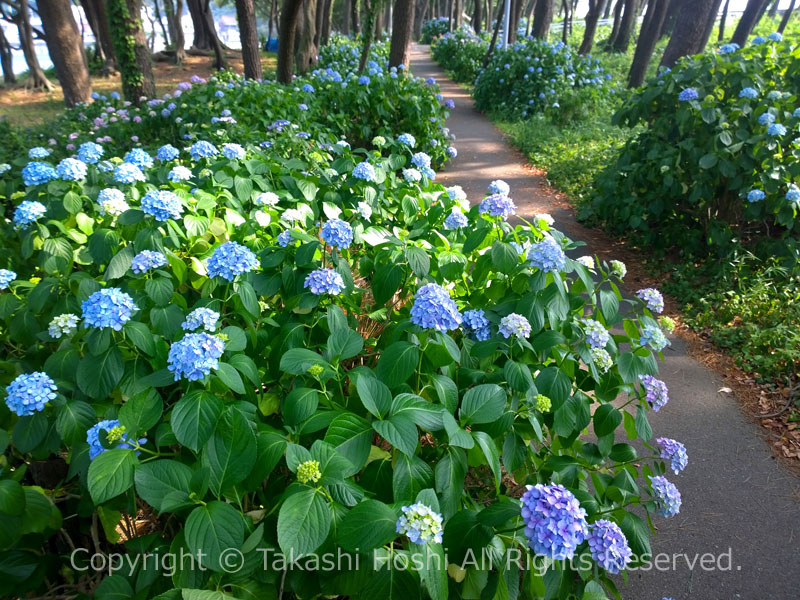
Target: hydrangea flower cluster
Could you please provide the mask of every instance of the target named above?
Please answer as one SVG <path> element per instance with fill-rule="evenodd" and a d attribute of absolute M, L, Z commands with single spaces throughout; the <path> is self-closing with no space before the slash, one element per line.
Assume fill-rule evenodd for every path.
<path fill-rule="evenodd" d="M 169 172 L 167 177 L 170 182 L 175 183 L 179 183 L 191 179 L 192 175 L 191 170 L 184 166 L 180 165 L 176 165 Z"/>
<path fill-rule="evenodd" d="M 757 120 L 759 124 L 764 125 L 769 125 L 775 121 L 775 116 L 772 114 L 767 112 L 760 115 Z"/>
<path fill-rule="evenodd" d="M 458 328 L 462 322 L 463 318 L 447 290 L 435 283 L 429 283 L 418 289 L 414 297 L 414 303 L 411 309 L 411 322 L 425 329 L 432 329 L 443 332 Z"/>
<path fill-rule="evenodd" d="M 778 137 L 784 136 L 787 132 L 787 128 L 783 125 L 778 123 L 772 123 L 768 128 L 767 134 L 771 136 Z"/>
<path fill-rule="evenodd" d="M 462 325 L 469 337 L 476 340 L 481 341 L 487 340 L 491 337 L 490 324 L 484 313 L 483 309 L 467 310 L 463 314 L 463 318 Z"/>
<path fill-rule="evenodd" d="M 507 339 L 512 337 L 525 338 L 527 339 L 530 336 L 532 329 L 528 320 L 522 315 L 515 313 L 511 313 L 501 319 L 498 331 L 501 334 Z"/>
<path fill-rule="evenodd" d="M 214 310 L 204 307 L 199 307 L 188 314 L 181 326 L 183 330 L 192 331 L 203 328 L 206 331 L 212 332 L 216 329 L 220 314 Z"/>
<path fill-rule="evenodd" d="M 125 323 L 130 319 L 133 312 L 139 310 L 130 295 L 117 288 L 105 288 L 93 293 L 88 299 L 82 302 L 82 318 L 84 322 L 84 328 L 95 327 L 102 329 L 109 327 L 119 332 Z"/>
<path fill-rule="evenodd" d="M 656 513 L 668 518 L 678 514 L 682 501 L 680 493 L 676 486 L 670 482 L 663 476 L 651 476 L 650 480 L 656 506 Z"/>
<path fill-rule="evenodd" d="M 560 246 L 553 238 L 547 237 L 541 241 L 532 245 L 528 251 L 527 258 L 531 266 L 535 267 L 545 272 L 552 272 L 554 273 L 562 271 L 566 268 L 566 255 Z"/>
<path fill-rule="evenodd" d="M 441 516 L 429 507 L 419 502 L 410 506 L 403 506 L 401 515 L 396 523 L 396 532 L 402 535 L 406 535 L 412 543 L 423 545 L 430 543 L 442 544 L 443 529 Z"/>
<path fill-rule="evenodd" d="M 369 221 L 372 215 L 372 207 L 367 203 L 362 201 L 357 204 L 357 210 L 360 216 L 365 220 Z"/>
<path fill-rule="evenodd" d="M 334 295 L 339 295 L 343 290 L 345 286 L 343 278 L 339 273 L 332 269 L 323 269 L 313 270 L 306 278 L 304 282 L 304 288 L 308 289 L 315 295 L 329 294 Z"/>
<path fill-rule="evenodd" d="M 611 267 L 611 272 L 620 279 L 624 279 L 627 273 L 627 268 L 625 264 L 621 261 L 613 260 L 609 262 Z"/>
<path fill-rule="evenodd" d="M 78 319 L 77 315 L 70 313 L 64 313 L 53 318 L 48 326 L 48 333 L 52 338 L 57 339 L 61 338 L 63 336 L 70 336 L 76 331 L 77 331 Z"/>
<path fill-rule="evenodd" d="M 684 102 L 696 100 L 700 97 L 698 93 L 694 88 L 686 88 L 680 92 L 678 96 L 678 100 Z"/>
<path fill-rule="evenodd" d="M 143 171 L 152 167 L 154 162 L 152 156 L 142 148 L 137 147 L 131 149 L 123 158 L 124 162 L 135 165 Z"/>
<path fill-rule="evenodd" d="M 121 426 L 118 420 L 115 419 L 111 420 L 104 420 L 91 427 L 87 432 L 86 440 L 89 445 L 89 456 L 92 461 L 98 456 L 107 450 L 102 444 L 99 437 L 101 431 L 106 431 L 106 441 L 110 443 L 121 442 L 113 448 L 125 448 L 132 449 L 136 447 L 131 444 L 125 432 L 125 428 Z M 137 441 L 140 446 L 146 443 L 146 437 Z"/>
<path fill-rule="evenodd" d="M 123 162 L 114 169 L 113 177 L 116 182 L 126 184 L 131 184 L 137 181 L 145 181 L 145 176 L 139 167 L 131 163 Z"/>
<path fill-rule="evenodd" d="M 488 187 L 488 189 L 491 194 L 495 194 L 508 195 L 510 192 L 510 187 L 505 181 L 501 180 L 493 180 Z"/>
<path fill-rule="evenodd" d="M 747 201 L 751 203 L 757 202 L 763 200 L 765 197 L 765 192 L 759 189 L 753 189 L 748 192 L 747 197 Z"/>
<path fill-rule="evenodd" d="M 413 165 L 420 169 L 426 168 L 430 168 L 431 164 L 431 159 L 429 155 L 423 152 L 417 152 L 412 155 L 411 161 Z"/>
<path fill-rule="evenodd" d="M 94 142 L 88 141 L 79 146 L 77 155 L 79 160 L 87 164 L 97 164 L 104 155 L 104 148 L 100 145 Z"/>
<path fill-rule="evenodd" d="M 610 339 L 610 335 L 607 329 L 598 321 L 591 319 L 584 319 L 583 322 L 588 344 L 593 348 L 604 348 L 608 343 Z"/>
<path fill-rule="evenodd" d="M 224 157 L 232 160 L 235 159 L 240 160 L 244 159 L 246 155 L 246 151 L 241 145 L 234 143 L 227 143 L 222 146 L 221 152 Z"/>
<path fill-rule="evenodd" d="M 341 249 L 345 249 L 349 247 L 353 240 L 353 231 L 351 226 L 346 222 L 339 219 L 330 219 L 323 225 L 321 233 L 323 238 L 326 243 L 335 248 Z"/>
<path fill-rule="evenodd" d="M 167 264 L 167 260 L 163 253 L 147 250 L 143 250 L 134 257 L 132 261 L 131 269 L 134 274 L 141 274 L 153 269 L 156 269 Z"/>
<path fill-rule="evenodd" d="M 661 450 L 660 457 L 670 461 L 670 465 L 676 475 L 679 473 L 688 465 L 688 456 L 684 444 L 669 438 L 659 438 L 655 441 L 661 446 Z"/>
<path fill-rule="evenodd" d="M 16 228 L 24 230 L 40 218 L 45 215 L 47 209 L 41 202 L 26 200 L 21 203 L 15 210 L 13 220 Z"/>
<path fill-rule="evenodd" d="M 8 288 L 9 284 L 17 278 L 17 274 L 13 271 L 5 269 L 0 269 L 0 290 L 4 290 Z"/>
<path fill-rule="evenodd" d="M 416 147 L 416 140 L 414 136 L 408 133 L 404 133 L 397 137 L 398 142 L 412 148 Z"/>
<path fill-rule="evenodd" d="M 178 158 L 180 154 L 179 150 L 170 144 L 167 144 L 160 147 L 157 152 L 156 157 L 159 161 L 164 162 L 171 161 Z"/>
<path fill-rule="evenodd" d="M 667 385 L 662 381 L 650 375 L 641 375 L 640 380 L 645 392 L 647 401 L 650 405 L 654 412 L 658 412 L 669 400 Z"/>
<path fill-rule="evenodd" d="M 25 166 L 22 170 L 22 175 L 23 181 L 26 186 L 33 186 L 43 184 L 58 178 L 56 170 L 49 164 L 37 161 L 32 161 Z"/>
<path fill-rule="evenodd" d="M 236 276 L 255 270 L 259 265 L 256 255 L 248 248 L 236 242 L 231 241 L 223 244 L 216 249 L 208 261 L 208 273 L 209 277 L 214 277 L 219 276 L 232 283 Z"/>
<path fill-rule="evenodd" d="M 757 99 L 759 94 L 755 88 L 749 87 L 744 87 L 739 93 L 738 97 L 740 98 L 753 99 Z"/>
<path fill-rule="evenodd" d="M 300 464 L 297 469 L 297 478 L 300 483 L 306 484 L 310 482 L 316 483 L 321 478 L 322 474 L 319 468 L 319 462 L 315 460 L 309 460 Z"/>
<path fill-rule="evenodd" d="M 535 397 L 535 406 L 536 410 L 544 414 L 549 413 L 552 407 L 552 402 L 550 398 L 542 394 L 537 394 Z"/>
<path fill-rule="evenodd" d="M 785 196 L 785 199 L 790 202 L 800 202 L 800 190 L 796 186 L 792 185 L 787 192 Z"/>
<path fill-rule="evenodd" d="M 412 168 L 403 168 L 402 173 L 404 178 L 407 183 L 416 183 L 420 182 L 422 178 L 422 174 L 419 170 Z"/>
<path fill-rule="evenodd" d="M 204 332 L 187 334 L 179 341 L 171 344 L 168 356 L 168 370 L 173 372 L 175 381 L 185 378 L 190 381 L 200 380 L 209 374 L 212 369 L 217 369 L 219 365 L 218 361 L 224 351 L 224 342 L 220 337 Z"/>
<path fill-rule="evenodd" d="M 454 207 L 452 211 L 445 219 L 444 224 L 446 229 L 451 230 L 467 227 L 469 222 L 467 216 L 463 214 L 459 208 Z"/>
<path fill-rule="evenodd" d="M 647 308 L 653 313 L 660 314 L 664 308 L 664 302 L 662 294 L 657 290 L 653 288 L 645 288 L 637 291 L 635 295 L 646 304 Z"/>
<path fill-rule="evenodd" d="M 624 534 L 617 524 L 603 518 L 590 525 L 587 540 L 592 558 L 601 567 L 610 573 L 615 574 L 626 568 L 627 564 L 631 561 L 632 553 Z"/>
<path fill-rule="evenodd" d="M 661 329 L 656 326 L 650 325 L 644 326 L 642 335 L 639 342 L 643 346 L 648 345 L 657 352 L 659 352 L 669 345 L 670 343 Z"/>
<path fill-rule="evenodd" d="M 212 143 L 201 140 L 196 142 L 189 147 L 189 153 L 194 160 L 216 156 L 218 154 L 218 150 Z"/>
<path fill-rule="evenodd" d="M 44 371 L 18 375 L 6 388 L 7 395 L 6 404 L 10 410 L 19 416 L 28 416 L 43 410 L 47 402 L 56 398 L 57 387 L 52 379 Z"/>
<path fill-rule="evenodd" d="M 31 148 L 28 152 L 28 158 L 32 160 L 39 160 L 48 158 L 50 155 L 50 151 L 46 148 L 39 146 Z"/>
<path fill-rule="evenodd" d="M 173 192 L 166 190 L 153 190 L 146 193 L 141 201 L 141 207 L 144 212 L 152 216 L 158 221 L 164 222 L 170 219 L 179 219 L 184 210 L 180 198 Z"/>
<path fill-rule="evenodd" d="M 65 181 L 82 181 L 87 176 L 87 165 L 80 160 L 73 158 L 65 158 L 60 161 L 56 169 L 57 174 L 59 178 Z"/>
<path fill-rule="evenodd" d="M 595 265 L 593 257 L 586 255 L 588 256 L 583 256 L 576 259 L 576 262 L 582 265 L 588 269 L 593 270 Z"/>
<path fill-rule="evenodd" d="M 353 176 L 364 181 L 373 182 L 377 181 L 377 176 L 373 166 L 367 162 L 362 162 L 355 166 L 352 172 Z"/>
<path fill-rule="evenodd" d="M 278 244 L 282 247 L 286 247 L 295 240 L 293 236 L 292 237 L 291 231 L 287 229 L 283 231 L 277 236 L 277 240 Z"/>
<path fill-rule="evenodd" d="M 255 204 L 261 206 L 275 206 L 279 203 L 279 199 L 278 195 L 273 192 L 265 192 L 258 195 L 255 200 Z"/>
<path fill-rule="evenodd" d="M 606 373 L 613 365 L 613 361 L 609 353 L 604 348 L 594 347 L 589 350 L 595 365 L 601 372 Z"/>
<path fill-rule="evenodd" d="M 130 208 L 126 201 L 123 193 L 119 190 L 115 188 L 105 188 L 98 193 L 97 202 L 99 205 L 98 211 L 102 217 L 108 215 L 114 217 L 118 216 Z"/>
<path fill-rule="evenodd" d="M 577 548 L 588 536 L 588 528 L 586 520 L 586 512 L 572 493 L 562 486 L 557 484 L 545 485 L 529 486 L 521 499 L 522 503 L 521 513 L 526 525 L 524 532 L 528 540 L 529 545 L 537 555 L 549 557 L 554 560 L 572 559 Z"/>
<path fill-rule="evenodd" d="M 491 216 L 496 217 L 501 217 L 505 219 L 509 216 L 515 214 L 516 207 L 512 199 L 505 194 L 495 193 L 483 199 L 479 206 L 479 211 L 482 215 L 487 213 Z"/>

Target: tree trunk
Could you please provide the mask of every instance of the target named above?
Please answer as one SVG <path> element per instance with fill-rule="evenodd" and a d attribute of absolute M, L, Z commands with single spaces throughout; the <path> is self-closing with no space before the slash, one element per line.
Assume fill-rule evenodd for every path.
<path fill-rule="evenodd" d="M 71 107 L 77 104 L 89 102 L 92 91 L 91 84 L 80 33 L 74 19 L 69 0 L 39 0 L 37 6 L 46 38 L 47 46 L 63 91 L 66 105 Z"/>
<path fill-rule="evenodd" d="M 473 29 L 476 34 L 480 34 L 481 30 L 482 22 L 483 0 L 476 0 L 474 4 L 473 18 L 472 23 Z"/>
<path fill-rule="evenodd" d="M 608 1 L 605 6 L 603 13 L 602 19 L 605 20 L 609 19 L 611 12 L 612 8 L 613 0 L 608 0 Z"/>
<path fill-rule="evenodd" d="M 153 98 L 155 94 L 155 86 L 150 53 L 147 47 L 147 43 L 141 22 L 141 0 L 108 0 L 108 17 L 113 39 L 116 45 L 115 49 L 122 81 L 123 93 L 126 99 L 138 105 L 142 98 Z"/>
<path fill-rule="evenodd" d="M 316 35 L 316 22 L 317 0 L 303 0 L 300 14 L 298 18 L 294 49 L 295 53 L 295 67 L 298 74 L 306 73 L 309 69 L 316 61 L 318 50 L 314 40 Z"/>
<path fill-rule="evenodd" d="M 202 11 L 202 0 L 187 0 L 187 4 L 192 22 L 193 26 L 193 38 L 192 47 L 198 50 L 212 50 L 212 45 L 210 35 L 205 24 L 205 20 Z"/>
<path fill-rule="evenodd" d="M 374 20 L 373 33 L 373 41 L 380 41 L 384 25 L 383 20 L 383 11 L 375 5 L 375 2 L 373 1 Z"/>
<path fill-rule="evenodd" d="M 568 41 L 569 30 L 570 6 L 568 0 L 562 0 L 562 6 L 564 13 L 564 19 L 562 25 L 562 41 L 565 45 Z"/>
<path fill-rule="evenodd" d="M 547 40 L 551 23 L 553 18 L 553 0 L 537 0 L 534 12 L 534 19 L 532 35 L 538 39 Z"/>
<path fill-rule="evenodd" d="M 625 0 L 617 0 L 617 1 L 614 7 L 613 16 L 613 21 L 612 30 L 605 46 L 606 50 L 612 49 L 618 35 L 620 29 L 622 13 L 622 10 L 624 6 Z"/>
<path fill-rule="evenodd" d="M 40 66 L 35 51 L 33 33 L 30 21 L 30 13 L 28 0 L 19 0 L 19 7 L 17 12 L 13 19 L 17 26 L 20 43 L 21 48 L 28 67 L 29 75 L 26 86 L 36 90 L 43 89 L 51 92 L 54 88 L 52 83 L 46 76 Z"/>
<path fill-rule="evenodd" d="M 510 44 L 517 42 L 517 33 L 523 8 L 524 0 L 512 0 L 509 30 L 509 36 L 508 40 Z"/>
<path fill-rule="evenodd" d="M 363 72 L 368 60 L 372 39 L 372 33 L 374 25 L 374 14 L 370 0 L 363 0 L 364 8 L 364 16 L 362 40 L 362 50 L 360 58 L 358 71 Z"/>
<path fill-rule="evenodd" d="M 730 41 L 744 47 L 750 34 L 757 23 L 766 7 L 769 0 L 748 0 L 746 7 L 742 15 Z"/>
<path fill-rule="evenodd" d="M 175 31 L 174 41 L 175 43 L 175 56 L 174 60 L 175 64 L 182 64 L 184 61 L 186 56 L 185 47 L 185 38 L 182 24 L 183 4 L 183 0 L 176 0 L 175 11 L 171 18 Z"/>
<path fill-rule="evenodd" d="M 706 22 L 706 26 L 703 33 L 703 39 L 702 46 L 699 52 L 703 52 L 705 49 L 715 25 L 716 20 L 722 0 L 716 0 L 713 7 Z"/>
<path fill-rule="evenodd" d="M 331 26 L 332 12 L 334 0 L 325 0 L 324 14 L 322 20 L 322 24 L 321 45 L 326 45 L 330 42 Z"/>
<path fill-rule="evenodd" d="M 174 46 L 175 42 L 176 35 L 174 18 L 175 8 L 173 0 L 164 0 L 164 13 L 167 23 L 169 38 L 172 42 L 171 46 Z"/>
<path fill-rule="evenodd" d="M 348 36 L 350 35 L 351 21 L 350 16 L 352 9 L 351 4 L 351 0 L 342 0 L 342 20 L 340 30 L 343 35 Z"/>
<path fill-rule="evenodd" d="M 278 38 L 279 42 L 277 61 L 277 81 L 286 84 L 292 83 L 294 59 L 294 49 L 298 22 L 303 0 L 284 0 L 280 18 L 280 25 Z"/>
<path fill-rule="evenodd" d="M 495 48 L 499 32 L 502 22 L 501 16 L 504 9 L 504 0 L 498 0 L 497 13 L 496 12 L 495 24 L 491 40 L 482 64 L 484 69 L 486 68 L 490 60 L 492 54 Z M 490 18 L 491 14 L 486 17 Z"/>
<path fill-rule="evenodd" d="M 158 23 L 163 35 L 164 39 L 165 47 L 169 47 L 171 43 L 171 38 L 164 23 L 162 16 L 162 12 L 159 4 L 159 0 L 153 0 L 153 3 L 155 18 Z"/>
<path fill-rule="evenodd" d="M 718 5 L 715 0 L 681 0 L 673 31 L 660 64 L 667 67 L 672 67 L 679 58 L 685 56 L 702 52 L 706 42 L 704 36 L 708 20 L 715 17 Z"/>
<path fill-rule="evenodd" d="M 791 0 L 789 7 L 784 11 L 780 24 L 777 31 L 782 34 L 787 26 L 792 14 L 795 7 L 795 0 Z"/>
<path fill-rule="evenodd" d="M 396 0 L 394 8 L 389 59 L 389 65 L 396 67 L 400 65 L 409 66 L 410 48 L 412 36 L 416 0 Z"/>
<path fill-rule="evenodd" d="M 624 13 L 620 22 L 619 30 L 613 44 L 613 49 L 618 52 L 627 52 L 633 30 L 635 25 L 638 12 L 637 0 L 625 0 Z"/>
<path fill-rule="evenodd" d="M 774 0 L 771 5 L 768 13 L 769 17 L 769 18 L 773 19 L 777 17 L 778 11 L 778 5 L 779 7 L 780 0 Z"/>
<path fill-rule="evenodd" d="M 359 34 L 360 30 L 359 0 L 352 0 L 351 7 L 351 17 L 352 33 L 354 36 Z"/>
<path fill-rule="evenodd" d="M 414 39 L 419 40 L 421 36 L 421 27 L 426 18 L 430 4 L 429 0 L 417 0 L 418 3 L 415 9 L 414 18 Z"/>
<path fill-rule="evenodd" d="M 102 45 L 105 57 L 104 74 L 110 74 L 117 71 L 117 64 L 113 42 L 109 28 L 106 2 L 103 0 L 87 0 L 87 4 L 91 5 L 96 15 L 97 19 L 98 32 L 94 32 L 101 45 Z"/>
<path fill-rule="evenodd" d="M 11 47 L 0 26 L 0 63 L 2 67 L 3 78 L 6 85 L 16 83 L 16 78 L 13 69 L 13 61 L 11 51 Z"/>
<path fill-rule="evenodd" d="M 268 40 L 272 39 L 273 33 L 276 28 L 277 30 L 277 0 L 271 0 L 270 7 L 270 11 L 268 29 Z M 348 24 L 348 19 L 345 17 L 345 24 Z"/>
<path fill-rule="evenodd" d="M 585 55 L 590 53 L 593 45 L 599 19 L 608 0 L 589 0 L 589 10 L 585 18 L 585 30 L 582 42 L 579 50 L 579 54 Z"/>
<path fill-rule="evenodd" d="M 244 66 L 244 75 L 246 79 L 260 80 L 263 77 L 255 12 L 255 8 L 253 0 L 235 0 L 236 11 L 242 49 L 242 54 Z"/>
<path fill-rule="evenodd" d="M 720 21 L 718 37 L 718 41 L 722 42 L 724 38 L 725 28 L 728 12 L 730 0 L 725 0 L 724 6 Z"/>
<path fill-rule="evenodd" d="M 628 88 L 639 87 L 644 81 L 645 75 L 657 43 L 664 19 L 667 13 L 669 3 L 674 0 L 649 0 L 646 14 L 635 51 L 628 78 Z"/>
<path fill-rule="evenodd" d="M 80 0 L 80 5 L 83 9 L 86 19 L 95 38 L 95 59 L 104 64 L 106 63 L 105 51 L 103 46 L 100 41 L 100 37 L 98 17 L 94 7 L 89 0 Z M 83 31 L 81 31 L 82 43 L 83 41 Z M 103 74 L 107 76 L 108 72 Z"/>

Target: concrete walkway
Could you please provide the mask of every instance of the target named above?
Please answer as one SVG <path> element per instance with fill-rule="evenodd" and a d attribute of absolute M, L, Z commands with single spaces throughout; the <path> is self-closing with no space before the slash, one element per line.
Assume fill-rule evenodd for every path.
<path fill-rule="evenodd" d="M 717 392 L 723 385 L 719 377 L 688 356 L 685 343 L 675 336 L 659 375 L 670 389 L 670 402 L 658 413 L 649 413 L 655 437 L 671 437 L 686 444 L 690 465 L 678 476 L 670 471 L 667 476 L 681 490 L 683 502 L 680 514 L 670 519 L 654 517 L 657 533 L 651 540 L 654 554 L 670 555 L 665 569 L 629 572 L 629 583 L 618 582 L 623 599 L 658 600 L 665 596 L 681 600 L 800 600 L 800 482 L 779 465 L 761 436 L 761 429 L 743 416 L 734 397 Z M 451 81 L 431 59 L 427 46 L 414 46 L 412 53 L 412 69 L 414 76 L 435 77 L 445 98 L 452 98 L 456 105 L 447 124 L 456 138 L 457 157 L 436 178 L 445 185 L 461 185 L 473 203 L 482 198 L 491 180 L 505 179 L 521 216 L 548 211 L 556 220 L 555 226 L 573 239 L 589 242 L 588 253 L 613 258 L 615 244 L 598 232 L 583 228 L 541 179 L 528 168 L 525 157 L 513 149 L 487 118 L 474 109 L 469 93 Z M 724 555 L 716 568 L 703 569 L 702 554 L 730 555 L 730 566 Z"/>

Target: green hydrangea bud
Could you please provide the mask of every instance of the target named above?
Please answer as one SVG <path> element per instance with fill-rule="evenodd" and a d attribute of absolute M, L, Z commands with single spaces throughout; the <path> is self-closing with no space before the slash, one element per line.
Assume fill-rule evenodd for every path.
<path fill-rule="evenodd" d="M 658 320 L 659 323 L 667 332 L 672 333 L 674 332 L 676 325 L 675 320 L 670 317 L 666 316 L 661 316 Z"/>
<path fill-rule="evenodd" d="M 112 444 L 121 441 L 127 429 L 123 426 L 115 426 L 107 432 L 107 441 Z"/>
<path fill-rule="evenodd" d="M 542 394 L 538 394 L 535 398 L 536 402 L 536 408 L 539 412 L 544 413 L 548 413 L 551 409 L 552 403 L 550 398 Z"/>
<path fill-rule="evenodd" d="M 620 279 L 624 278 L 627 272 L 626 266 L 623 262 L 616 260 L 612 260 L 610 263 L 612 273 Z"/>
<path fill-rule="evenodd" d="M 381 147 L 386 144 L 386 139 L 382 136 L 375 136 L 372 141 L 372 145 L 373 145 L 377 147 Z"/>
<path fill-rule="evenodd" d="M 310 482 L 316 483 L 321 477 L 321 473 L 319 469 L 319 462 L 315 460 L 306 461 L 299 465 L 297 471 L 297 478 L 299 482 L 304 484 Z"/>
<path fill-rule="evenodd" d="M 307 371 L 312 377 L 318 377 L 324 370 L 324 369 L 321 365 L 317 364 L 308 368 Z"/>

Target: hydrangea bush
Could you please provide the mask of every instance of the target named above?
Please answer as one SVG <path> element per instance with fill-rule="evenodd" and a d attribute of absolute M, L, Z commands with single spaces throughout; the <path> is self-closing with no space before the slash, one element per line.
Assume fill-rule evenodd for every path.
<path fill-rule="evenodd" d="M 465 25 L 455 31 L 446 33 L 432 41 L 431 52 L 435 61 L 443 67 L 451 78 L 458 82 L 473 84 L 482 67 L 483 61 L 489 46 L 488 33 L 478 36 L 469 25 Z"/>
<path fill-rule="evenodd" d="M 422 24 L 421 31 L 420 43 L 425 44 L 431 44 L 435 38 L 448 32 L 449 26 L 449 18 L 443 16 L 428 20 Z"/>
<path fill-rule="evenodd" d="M 663 72 L 636 92 L 615 116 L 616 123 L 641 126 L 641 131 L 626 144 L 615 162 L 600 174 L 595 187 L 597 191 L 586 213 L 655 247 L 675 246 L 690 254 L 727 253 L 742 243 L 762 246 L 760 253 L 796 256 L 797 220 L 800 201 L 796 155 L 800 110 L 797 99 L 800 52 L 792 43 L 756 37 L 743 49 L 730 47 L 682 60 L 672 71 Z M 787 242 L 775 244 L 781 237 Z"/>
<path fill-rule="evenodd" d="M 421 131 L 397 131 L 367 148 L 297 136 L 292 124 L 268 116 L 258 144 L 239 138 L 241 150 L 227 156 L 220 150 L 231 133 L 174 141 L 172 148 L 102 144 L 102 160 L 85 164 L 85 177 L 22 183 L 24 162 L 7 171 L 2 224 L 0 334 L 3 350 L 0 414 L 0 595 L 40 594 L 50 589 L 142 598 L 219 597 L 433 597 L 603 597 L 617 592 L 611 575 L 648 558 L 651 515 L 674 515 L 680 507 L 680 493 L 664 474 L 686 467 L 686 449 L 675 439 L 654 440 L 646 413 L 668 401 L 668 389 L 656 378 L 659 353 L 641 340 L 658 323 L 646 300 L 623 299 L 618 286 L 625 265 L 568 258 L 579 244 L 563 237 L 547 214 L 513 224 L 513 190 L 500 180 L 470 207 L 461 188 L 440 186 L 422 153 L 434 138 Z M 93 552 L 120 553 L 133 568 L 99 572 L 87 562 Z M 231 106 L 247 106 L 259 84 L 221 86 Z M 143 180 L 120 181 L 114 174 L 125 157 L 138 163 Z M 315 102 L 303 129 L 319 131 L 329 114 Z M 166 566 L 143 557 L 183 552 L 197 558 Z M 192 87 L 216 115 L 216 84 Z M 360 562 L 321 563 L 329 553 L 361 556 Z M 431 171 L 410 182 L 402 173 L 414 165 Z M 466 220 L 456 228 L 444 225 L 455 210 Z M 421 567 L 402 569 L 396 565 L 421 557 Z M 185 180 L 169 177 L 178 166 L 188 171 Z M 215 126 L 240 132 L 235 122 Z M 55 157 L 72 151 L 53 146 Z M 370 177 L 356 175 L 366 163 Z"/>

